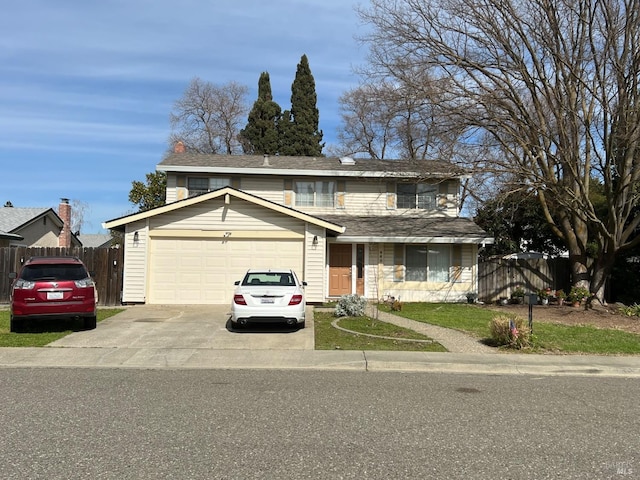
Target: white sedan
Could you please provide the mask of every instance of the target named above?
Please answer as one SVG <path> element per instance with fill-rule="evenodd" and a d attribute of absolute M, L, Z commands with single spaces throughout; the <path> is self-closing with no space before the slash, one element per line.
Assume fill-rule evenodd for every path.
<path fill-rule="evenodd" d="M 231 307 L 231 326 L 235 328 L 248 323 L 284 323 L 301 328 L 305 328 L 305 302 L 304 287 L 307 283 L 300 281 L 293 270 L 249 270 L 241 281 L 234 282 L 236 286 Z"/>

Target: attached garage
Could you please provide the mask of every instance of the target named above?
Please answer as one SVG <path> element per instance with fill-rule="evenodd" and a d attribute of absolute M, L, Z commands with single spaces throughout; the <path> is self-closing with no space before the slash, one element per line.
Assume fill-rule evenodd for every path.
<path fill-rule="evenodd" d="M 262 239 L 227 239 L 155 238 L 150 239 L 149 282 L 149 291 L 148 302 L 154 304 L 217 304 L 230 303 L 234 288 L 234 282 L 241 279 L 249 266 L 253 268 L 291 268 L 303 276 L 303 239 L 278 240 Z"/>
<path fill-rule="evenodd" d="M 318 218 L 226 186 L 219 190 L 171 203 L 161 207 L 106 222 L 104 227 L 124 231 L 124 277 L 122 297 L 123 303 L 175 304 L 230 304 L 236 280 L 241 280 L 248 268 L 292 268 L 302 280 L 308 281 L 307 302 L 324 301 L 325 238 L 327 231 L 342 233 L 344 228 Z"/>

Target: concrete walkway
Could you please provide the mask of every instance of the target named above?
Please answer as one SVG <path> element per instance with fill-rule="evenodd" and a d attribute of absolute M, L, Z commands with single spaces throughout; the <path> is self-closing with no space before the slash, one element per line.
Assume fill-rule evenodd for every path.
<path fill-rule="evenodd" d="M 459 331 L 412 320 L 399 316 L 377 310 L 377 306 L 373 304 L 368 304 L 366 313 L 369 316 L 394 325 L 412 330 L 429 337 L 436 341 L 452 353 L 469 353 L 492 354 L 498 353 L 496 349 L 483 344 L 477 339 Z"/>

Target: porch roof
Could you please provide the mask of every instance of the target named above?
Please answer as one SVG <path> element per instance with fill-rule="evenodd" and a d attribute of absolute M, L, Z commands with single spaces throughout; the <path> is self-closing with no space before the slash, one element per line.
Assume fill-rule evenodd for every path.
<path fill-rule="evenodd" d="M 337 237 L 336 242 L 391 243 L 456 243 L 491 244 L 495 240 L 469 218 L 389 216 L 322 215 L 321 217 L 328 222 L 347 227 L 345 232 Z"/>

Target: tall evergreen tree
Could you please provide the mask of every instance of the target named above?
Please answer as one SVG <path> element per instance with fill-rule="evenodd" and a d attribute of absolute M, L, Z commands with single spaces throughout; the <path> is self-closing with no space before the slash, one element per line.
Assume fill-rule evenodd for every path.
<path fill-rule="evenodd" d="M 247 154 L 269 154 L 273 155 L 278 153 L 278 146 L 279 142 L 278 137 L 277 123 L 281 115 L 281 107 L 273 100 L 270 79 L 268 72 L 263 72 L 260 76 L 258 86 L 258 97 L 249 113 L 247 126 L 240 133 L 240 139 L 243 147 L 243 151 Z"/>
<path fill-rule="evenodd" d="M 303 55 L 297 67 L 296 75 L 292 85 L 291 106 L 290 115 L 284 115 L 278 125 L 280 136 L 280 147 L 279 154 L 284 155 L 321 156 L 324 143 L 322 143 L 323 133 L 319 129 L 319 112 L 317 106 L 317 97 L 315 89 L 315 81 L 310 69 L 307 56 Z"/>

